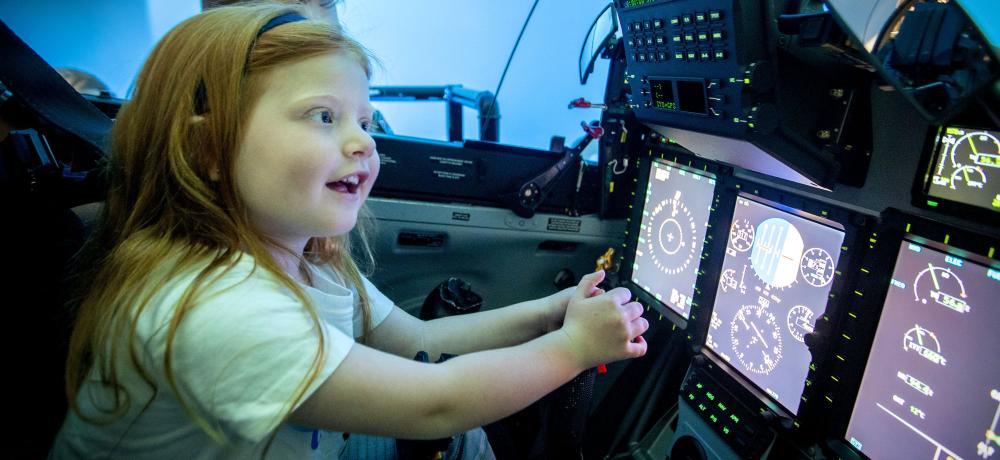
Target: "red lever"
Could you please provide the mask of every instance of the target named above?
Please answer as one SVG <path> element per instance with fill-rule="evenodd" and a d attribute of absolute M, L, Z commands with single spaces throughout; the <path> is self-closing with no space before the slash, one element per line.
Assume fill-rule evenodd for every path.
<path fill-rule="evenodd" d="M 607 105 L 600 103 L 592 103 L 581 97 L 573 100 L 569 102 L 568 108 L 598 108 L 603 110 L 607 110 Z"/>

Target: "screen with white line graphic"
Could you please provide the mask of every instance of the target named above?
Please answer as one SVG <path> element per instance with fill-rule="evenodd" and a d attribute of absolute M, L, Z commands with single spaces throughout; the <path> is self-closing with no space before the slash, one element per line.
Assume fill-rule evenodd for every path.
<path fill-rule="evenodd" d="M 961 458 L 999 459 L 998 418 L 1000 414 L 1000 330 L 1000 263 L 972 256 L 963 256 L 943 245 L 904 239 L 900 247 L 890 284 L 845 438 L 856 448 L 872 459 L 930 459 Z"/>
<path fill-rule="evenodd" d="M 665 306 L 685 319 L 689 318 L 691 305 L 716 183 L 715 176 L 710 173 L 694 170 L 675 163 L 663 160 L 654 160 L 651 165 L 642 212 L 642 218 L 634 258 L 631 280 Z"/>
<path fill-rule="evenodd" d="M 1000 212 L 1000 132 L 981 129 L 946 126 L 940 128 L 935 140 L 934 153 L 927 186 L 927 192 L 929 196 L 953 201 Z"/>
<path fill-rule="evenodd" d="M 805 343 L 805 335 L 811 333 L 819 316 L 824 313 L 844 237 L 843 226 L 820 217 L 741 194 L 737 198 L 706 343 L 709 349 L 791 413 L 797 413 L 812 356 Z"/>

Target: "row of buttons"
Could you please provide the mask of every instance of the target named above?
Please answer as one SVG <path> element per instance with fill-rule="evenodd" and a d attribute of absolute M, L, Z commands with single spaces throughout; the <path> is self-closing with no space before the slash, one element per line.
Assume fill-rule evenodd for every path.
<path fill-rule="evenodd" d="M 770 441 L 770 435 L 766 433 L 763 427 L 758 426 L 754 416 L 745 408 L 741 406 L 733 396 L 721 388 L 711 389 L 706 383 L 710 380 L 691 371 L 682 386 L 682 398 L 707 424 L 710 428 L 721 436 L 727 443 L 736 448 L 737 452 L 747 454 L 752 457 L 763 450 Z"/>
<path fill-rule="evenodd" d="M 639 32 L 645 30 L 647 31 L 653 29 L 662 29 L 664 25 L 664 21 L 661 19 L 651 19 L 653 20 L 636 21 L 628 25 L 627 29 L 628 31 Z"/>
<path fill-rule="evenodd" d="M 689 32 L 671 36 L 670 41 L 674 44 L 691 44 L 696 42 L 700 43 L 721 42 L 725 42 L 725 35 L 724 31 L 718 30 L 716 31 L 709 31 Z M 666 38 L 662 34 L 654 36 L 629 38 L 627 43 L 629 47 L 656 46 L 662 45 L 666 42 Z"/>
<path fill-rule="evenodd" d="M 676 51 L 671 54 L 665 51 L 633 53 L 632 57 L 633 61 L 640 62 L 664 62 L 671 58 L 681 61 L 700 62 L 723 61 L 728 57 L 726 50 L 720 49 L 711 50 L 705 49 L 699 50 L 682 50 Z"/>
<path fill-rule="evenodd" d="M 690 14 L 684 14 L 679 16 L 675 16 L 670 19 L 671 26 L 688 26 L 688 25 L 704 23 L 709 21 L 714 22 L 723 20 L 721 11 L 715 10 L 706 12 L 698 12 Z"/>
<path fill-rule="evenodd" d="M 670 25 L 676 27 L 709 22 L 716 22 L 722 20 L 722 12 L 717 10 L 712 10 L 707 12 L 698 12 L 671 17 L 669 21 Z M 655 29 L 663 29 L 665 20 L 657 18 L 639 21 L 634 21 L 627 26 L 628 31 L 636 32 L 647 31 Z"/>

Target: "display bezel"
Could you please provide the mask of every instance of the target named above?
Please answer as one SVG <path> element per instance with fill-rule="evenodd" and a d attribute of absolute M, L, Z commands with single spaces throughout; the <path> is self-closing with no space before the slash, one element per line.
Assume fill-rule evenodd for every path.
<path fill-rule="evenodd" d="M 838 329 L 841 337 L 833 346 L 830 374 L 838 378 L 822 390 L 823 409 L 828 413 L 823 431 L 832 434 L 831 447 L 847 455 L 868 457 L 849 443 L 847 431 L 878 326 L 902 242 L 906 240 L 966 259 L 987 267 L 996 266 L 1000 269 L 996 258 L 1000 243 L 998 239 L 955 227 L 938 221 L 890 208 L 881 214 L 879 225 L 873 230 L 870 248 L 859 268 L 859 279 Z"/>
<path fill-rule="evenodd" d="M 627 219 L 626 237 L 620 261 L 619 279 L 621 284 L 629 289 L 640 303 L 652 309 L 681 329 L 686 329 L 691 319 L 696 318 L 698 306 L 702 301 L 703 282 L 705 284 L 706 260 L 710 259 L 710 249 L 711 229 L 719 219 L 717 209 L 723 180 L 729 170 L 724 167 L 680 153 L 670 151 L 668 146 L 648 150 L 647 155 L 639 158 L 639 173 L 633 193 L 633 203 L 630 215 Z M 641 232 L 642 214 L 647 192 L 646 185 L 649 181 L 653 166 L 653 161 L 716 180 L 712 201 L 713 205 L 709 212 L 708 225 L 702 247 L 692 300 L 691 309 L 687 318 L 665 305 L 642 287 L 632 281 L 633 267 L 638 240 Z"/>
<path fill-rule="evenodd" d="M 804 401 L 800 402 L 798 410 L 792 411 L 780 401 L 768 394 L 747 375 L 728 362 L 715 351 L 707 345 L 707 327 L 705 327 L 706 332 L 700 339 L 698 346 L 702 353 L 709 358 L 728 374 L 764 402 L 778 415 L 787 418 L 796 418 L 802 414 Z M 738 191 L 733 199 L 729 211 L 729 225 L 731 225 L 735 213 L 736 199 L 742 198 L 832 229 L 843 233 L 845 244 L 848 240 L 848 229 L 841 223 L 810 212 L 743 191 Z M 841 277 L 844 260 L 843 254 L 846 246 L 842 246 L 842 250 L 837 265 L 837 275 Z M 828 317 L 831 309 L 831 303 L 829 299 L 824 307 L 823 317 Z M 718 293 L 713 290 L 713 311 L 715 295 Z M 832 293 L 836 284 L 830 284 Z M 821 320 L 817 319 L 817 329 Z M 805 396 L 805 387 L 801 396 Z M 807 341 L 806 346 L 812 351 Z M 808 386 L 804 379 L 803 386 Z"/>
<path fill-rule="evenodd" d="M 928 128 L 923 145 L 916 177 L 911 192 L 913 205 L 920 208 L 982 221 L 993 224 L 1000 224 L 1000 210 L 994 211 L 984 207 L 965 203 L 932 195 L 930 190 L 935 166 L 939 157 L 938 150 L 940 140 L 948 128 L 956 128 L 966 130 L 998 131 L 998 129 L 962 124 L 949 124 L 947 125 L 932 125 Z"/>

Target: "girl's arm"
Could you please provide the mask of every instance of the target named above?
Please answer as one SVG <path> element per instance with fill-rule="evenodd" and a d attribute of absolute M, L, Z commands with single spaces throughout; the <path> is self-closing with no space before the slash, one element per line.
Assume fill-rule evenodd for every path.
<path fill-rule="evenodd" d="M 579 285 L 539 299 L 519 303 L 511 306 L 469 314 L 445 317 L 429 321 L 423 321 L 396 307 L 372 332 L 368 344 L 377 349 L 410 359 L 419 351 L 427 351 L 432 361 L 436 361 L 440 353 L 463 354 L 520 344 L 556 329 L 561 325 L 571 296 L 586 282 L 582 279 Z M 603 293 L 601 289 L 591 286 L 587 296 Z M 597 283 L 603 280 L 604 272 L 600 271 L 590 276 L 597 276 Z"/>
<path fill-rule="evenodd" d="M 556 331 L 516 346 L 463 355 L 440 364 L 425 364 L 385 353 L 356 344 L 331 376 L 292 414 L 291 420 L 294 424 L 324 429 L 416 439 L 432 439 L 446 436 L 494 421 L 518 411 L 597 363 L 641 356 L 646 352 L 646 344 L 640 336 L 649 326 L 641 316 L 643 309 L 638 303 L 628 301 L 631 293 L 621 288 L 588 298 L 599 280 L 597 275 L 588 275 L 572 295 L 563 326 Z"/>

